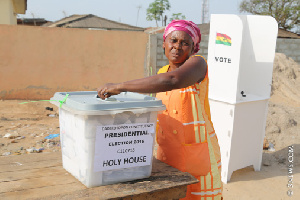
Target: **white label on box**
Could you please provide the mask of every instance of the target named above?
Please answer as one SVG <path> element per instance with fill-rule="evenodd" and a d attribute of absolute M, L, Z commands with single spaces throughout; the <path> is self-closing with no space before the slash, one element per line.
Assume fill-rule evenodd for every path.
<path fill-rule="evenodd" d="M 94 168 L 94 172 L 104 171 L 118 169 L 126 168 L 149 165 L 151 164 L 152 157 L 153 135 L 155 132 L 155 127 L 154 123 L 139 123 L 135 124 L 124 124 L 118 125 L 98 126 L 97 128 L 95 146 Z"/>

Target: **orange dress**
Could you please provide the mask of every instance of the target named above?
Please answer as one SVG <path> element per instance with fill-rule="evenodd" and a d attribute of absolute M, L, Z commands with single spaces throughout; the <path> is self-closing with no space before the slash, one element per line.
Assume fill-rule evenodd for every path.
<path fill-rule="evenodd" d="M 218 140 L 211 121 L 209 104 L 208 99 L 208 77 L 207 73 L 204 80 L 189 87 L 165 92 L 158 93 L 156 97 L 160 99 L 166 105 L 166 109 L 163 113 L 158 115 L 158 122 L 156 138 L 158 146 L 156 158 L 184 172 L 188 172 L 198 179 L 199 183 L 188 186 L 185 200 L 217 200 L 221 199 L 222 193 L 221 170 L 221 164 L 220 149 L 218 144 Z M 169 64 L 159 69 L 158 73 L 166 73 L 169 68 Z"/>

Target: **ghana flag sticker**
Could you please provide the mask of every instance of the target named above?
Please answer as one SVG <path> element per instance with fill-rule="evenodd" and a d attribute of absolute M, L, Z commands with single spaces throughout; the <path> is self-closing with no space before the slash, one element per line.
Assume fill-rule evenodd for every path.
<path fill-rule="evenodd" d="M 228 36 L 228 35 L 220 33 L 216 33 L 216 44 L 223 44 L 227 46 L 231 46 L 231 37 Z"/>

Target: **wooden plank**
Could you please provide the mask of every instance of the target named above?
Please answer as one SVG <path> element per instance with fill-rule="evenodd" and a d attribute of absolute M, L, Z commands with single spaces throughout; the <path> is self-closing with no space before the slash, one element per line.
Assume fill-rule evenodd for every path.
<path fill-rule="evenodd" d="M 53 196 L 66 193 L 73 192 L 87 188 L 85 186 L 77 182 L 73 182 L 73 183 L 64 184 L 60 184 L 44 187 L 39 187 L 25 190 L 8 192 L 4 193 L 0 193 L 0 199 L 11 200 L 30 199 L 40 199 L 47 198 L 47 196 Z"/>
<path fill-rule="evenodd" d="M 8 162 L 8 163 L 4 165 L 4 164 L 0 166 L 0 174 L 3 173 L 11 172 L 28 170 L 33 169 L 38 169 L 42 168 L 49 167 L 61 166 L 62 164 L 60 160 L 41 160 L 43 161 L 27 162 L 28 163 L 20 162 Z"/>
<path fill-rule="evenodd" d="M 176 199 L 183 198 L 186 196 L 186 192 L 187 188 L 186 186 L 179 186 L 181 187 L 176 187 L 164 190 L 157 191 L 153 193 L 149 193 L 147 192 L 142 194 L 136 195 L 130 195 L 126 197 L 122 198 L 115 198 L 115 200 L 121 200 L 119 199 L 126 200 L 133 200 L 131 199 L 138 200 L 152 199 L 155 200 L 165 200 L 169 199 L 172 200 Z M 86 199 L 88 199 L 87 197 Z"/>
<path fill-rule="evenodd" d="M 55 176 L 51 175 L 34 178 L 24 179 L 19 180 L 15 181 L 1 182 L 0 185 L 0 194 L 2 193 L 15 191 L 27 190 L 35 188 L 48 187 L 54 185 L 58 185 L 71 183 L 78 182 L 78 180 L 69 174 L 63 173 L 65 174 L 60 174 Z"/>
<path fill-rule="evenodd" d="M 144 199 L 153 200 L 172 200 L 182 198 L 184 198 L 186 194 L 186 186 L 178 186 L 180 187 L 175 187 L 167 189 L 158 190 L 156 191 L 139 193 L 138 195 L 127 193 L 129 194 L 125 194 L 121 196 L 123 197 L 118 196 L 119 194 L 112 192 L 114 191 L 109 190 L 110 194 L 108 195 L 106 191 L 100 190 L 87 190 L 89 189 L 83 190 L 75 191 L 71 193 L 61 195 L 54 195 L 46 197 L 33 198 L 32 200 L 53 200 L 57 199 L 62 200 L 71 200 L 69 199 L 75 200 L 73 199 L 87 200 L 91 199 L 104 200 L 110 199 L 111 200 L 146 200 Z M 1 199 L 1 194 L 0 197 Z"/>
<path fill-rule="evenodd" d="M 35 153 L 19 155 L 5 156 L 1 156 L 0 159 L 0 172 L 1 170 L 1 165 L 5 165 L 8 163 L 16 163 L 16 162 L 24 164 L 25 163 L 38 162 L 48 160 L 48 161 L 53 160 L 61 160 L 61 152 L 56 152 L 50 153 L 44 152 L 46 153 Z"/>
<path fill-rule="evenodd" d="M 91 188 L 87 188 L 74 177 L 65 171 L 61 164 L 61 154 L 59 153 L 41 155 L 37 157 L 27 155 L 15 157 L 11 156 L 5 158 L 6 162 L 0 166 L 0 199 L 26 199 L 30 198 L 43 199 L 102 199 L 118 199 L 122 198 L 135 199 L 165 199 L 163 194 L 167 192 L 169 197 L 182 198 L 185 193 L 186 185 L 199 182 L 192 175 L 182 172 L 155 159 L 153 161 L 153 168 L 151 177 L 144 179 L 109 185 Z M 19 161 L 23 163 L 22 165 L 11 166 L 11 164 Z M 42 158 L 42 161 L 37 160 Z"/>
<path fill-rule="evenodd" d="M 40 174 L 41 169 L 40 168 L 36 169 L 27 169 L 25 174 L 23 170 L 22 170 L 6 172 L 4 173 L 0 173 L 0 183 L 3 182 L 16 181 L 20 180 L 25 179 L 35 178 L 43 176 L 55 176 L 67 173 L 66 169 L 65 171 L 61 166 L 55 166 L 51 167 L 47 167 L 43 168 L 46 169 L 41 173 Z"/>

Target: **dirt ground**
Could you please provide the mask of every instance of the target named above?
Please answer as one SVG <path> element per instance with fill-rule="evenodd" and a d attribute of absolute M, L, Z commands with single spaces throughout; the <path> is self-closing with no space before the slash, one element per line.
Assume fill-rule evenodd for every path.
<path fill-rule="evenodd" d="M 255 172 L 251 166 L 235 171 L 231 177 L 231 181 L 224 185 L 224 199 L 246 199 L 300 199 L 300 127 L 300 65 L 284 55 L 277 53 L 275 58 L 274 65 L 272 92 L 269 104 L 267 120 L 266 126 L 265 149 L 263 153 L 262 168 L 260 172 Z M 46 139 L 45 137 L 51 134 L 59 134 L 59 123 L 58 108 L 49 102 L 39 102 L 19 104 L 25 100 L 0 100 L 0 156 L 16 156 L 29 153 L 34 153 L 53 152 L 60 151 L 60 145 L 59 136 L 52 139 Z M 293 155 L 289 154 L 289 148 L 293 147 Z M 287 192 L 291 189 L 293 196 L 288 196 Z M 290 169 L 294 170 L 292 174 L 288 174 Z M 291 184 L 294 188 L 288 188 Z M 292 175 L 292 178 L 287 176 Z"/>

